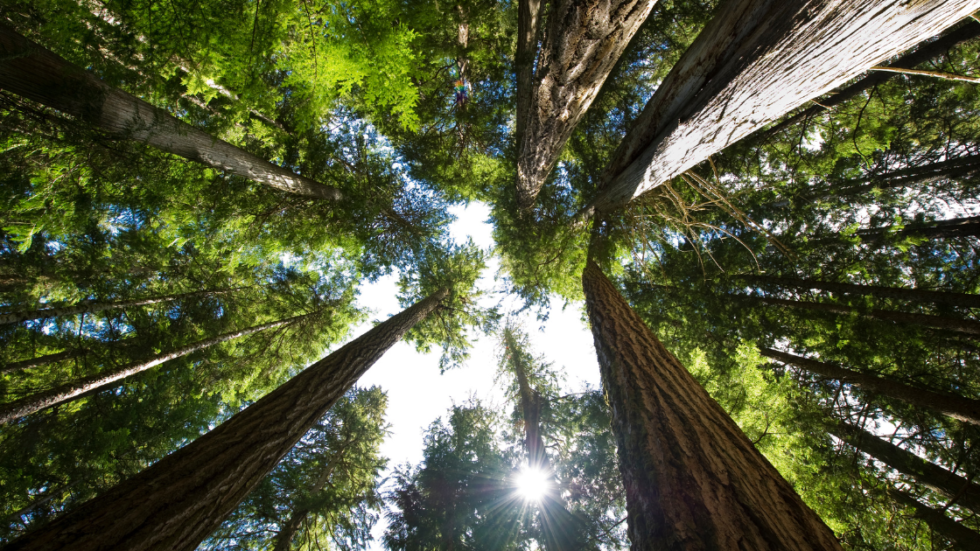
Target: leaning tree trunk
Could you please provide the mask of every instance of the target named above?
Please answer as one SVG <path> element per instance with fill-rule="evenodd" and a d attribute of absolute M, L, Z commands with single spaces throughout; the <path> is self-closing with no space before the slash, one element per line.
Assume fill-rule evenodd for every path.
<path fill-rule="evenodd" d="M 229 290 L 220 290 L 216 291 L 203 291 L 151 298 L 116 302 L 84 302 L 71 306 L 46 308 L 37 310 L 16 312 L 4 314 L 0 314 L 0 325 L 20 323 L 26 321 L 45 318 L 54 318 L 86 313 L 95 313 L 107 310 L 118 309 L 162 303 L 194 297 L 227 293 Z"/>
<path fill-rule="evenodd" d="M 980 155 L 972 155 L 963 157 L 946 160 L 919 166 L 909 167 L 850 181 L 850 183 L 867 182 L 842 188 L 836 185 L 828 185 L 820 190 L 824 196 L 851 196 L 869 192 L 874 189 L 884 189 L 897 188 L 929 183 L 944 179 L 960 178 L 973 175 L 980 171 Z M 815 197 L 819 193 L 810 193 L 810 197 Z M 980 25 L 977 25 L 978 34 L 980 34 Z"/>
<path fill-rule="evenodd" d="M 76 349 L 37 357 L 30 359 L 10 363 L 0 366 L 0 374 L 18 371 L 50 364 L 78 357 L 88 353 L 88 349 Z"/>
<path fill-rule="evenodd" d="M 900 490 L 890 488 L 888 492 L 889 496 L 898 503 L 904 506 L 912 508 L 915 512 L 915 517 L 921 519 L 934 531 L 954 543 L 954 548 L 966 551 L 980 551 L 980 533 L 976 532 L 949 518 L 944 511 L 935 509 L 921 503 L 915 498 Z"/>
<path fill-rule="evenodd" d="M 568 138 L 597 95 L 606 79 L 634 35 L 646 19 L 657 0 L 598 0 L 591 2 L 559 0 L 549 3 L 545 33 L 533 76 L 528 75 L 534 60 L 527 47 L 532 45 L 540 17 L 539 0 L 533 0 L 525 5 L 519 5 L 519 39 L 517 72 L 518 100 L 517 123 L 518 151 L 516 188 L 519 208 L 524 211 L 531 208 L 538 193 L 557 161 Z M 528 84 L 534 86 L 528 95 Z"/>
<path fill-rule="evenodd" d="M 804 290 L 815 289 L 831 292 L 837 294 L 853 294 L 863 296 L 871 296 L 906 301 L 948 305 L 953 306 L 980 308 L 980 296 L 976 295 L 952 292 L 942 292 L 914 289 L 874 286 L 844 283 L 827 282 L 807 279 L 745 274 L 734 276 L 732 278 L 756 284 L 771 284 L 784 288 L 792 288 Z"/>
<path fill-rule="evenodd" d="M 680 174 L 807 101 L 833 89 L 883 61 L 935 35 L 980 8 L 980 0 L 732 0 L 725 3 L 666 77 L 617 149 L 602 175 L 599 193 L 578 215 L 588 217 L 595 211 L 611 211 L 628 203 L 632 198 Z"/>
<path fill-rule="evenodd" d="M 767 348 L 760 348 L 760 352 L 765 356 L 796 366 L 821 376 L 838 380 L 858 387 L 864 390 L 902 401 L 912 405 L 919 406 L 964 422 L 980 425 L 980 400 L 969 399 L 957 395 L 932 391 L 912 386 L 890 379 L 846 369 L 829 363 L 814 360 Z"/>
<path fill-rule="evenodd" d="M 312 366 L 210 432 L 94 499 L 39 530 L 9 544 L 5 551 L 50 550 L 94 551 L 108 549 L 178 551 L 191 551 L 221 524 L 237 505 L 276 465 L 293 446 L 355 383 L 373 364 L 413 326 L 434 311 L 448 294 L 448 289 L 442 289 L 382 323 Z"/>
<path fill-rule="evenodd" d="M 946 239 L 966 237 L 980 237 L 980 216 L 934 221 L 926 224 L 911 224 L 898 231 L 892 231 L 890 227 L 859 230 L 854 234 L 859 236 L 863 242 L 880 243 L 889 238 L 920 237 L 931 239 Z"/>
<path fill-rule="evenodd" d="M 297 506 L 292 511 L 285 524 L 280 527 L 280 530 L 276 537 L 273 551 L 290 551 L 293 538 L 311 511 L 311 508 L 303 506 Z M 323 490 L 329 480 L 337 465 L 342 460 L 346 450 L 342 448 L 335 457 L 332 458 L 309 490 L 309 495 L 314 495 Z"/>
<path fill-rule="evenodd" d="M 24 37 L 5 25 L 0 25 L 0 87 L 23 97 L 79 118 L 111 134 L 144 142 L 163 151 L 294 194 L 336 201 L 343 197 L 340 191 L 288 170 L 214 137 L 123 91 L 110 87 L 88 72 Z"/>
<path fill-rule="evenodd" d="M 613 412 L 613 428 L 616 435 L 626 495 L 630 538 L 633 551 L 668 549 L 698 550 L 841 549 L 831 530 L 808 508 L 785 480 L 755 448 L 741 430 L 650 331 L 593 261 L 589 261 L 582 277 L 604 387 Z"/>
<path fill-rule="evenodd" d="M 980 485 L 974 483 L 912 453 L 880 438 L 858 427 L 842 423 L 829 426 L 828 431 L 857 449 L 877 459 L 901 473 L 914 478 L 917 482 L 947 498 L 955 498 L 954 502 L 975 512 L 980 512 Z"/>
<path fill-rule="evenodd" d="M 214 345 L 269 329 L 293 323 L 308 316 L 308 314 L 224 334 L 188 345 L 167 353 L 160 354 L 147 361 L 134 362 L 112 370 L 76 380 L 26 397 L 0 406 L 0 426 L 38 411 L 79 398 L 85 395 L 98 392 L 116 382 L 166 362 Z"/>

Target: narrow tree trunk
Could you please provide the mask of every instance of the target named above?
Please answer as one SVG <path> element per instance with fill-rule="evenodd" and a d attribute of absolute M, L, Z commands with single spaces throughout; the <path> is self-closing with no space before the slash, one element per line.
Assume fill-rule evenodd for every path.
<path fill-rule="evenodd" d="M 952 318 L 941 316 L 901 312 L 888 310 L 874 309 L 867 311 L 860 311 L 854 308 L 836 304 L 820 303 L 761 297 L 744 297 L 750 300 L 765 304 L 832 313 L 843 315 L 857 313 L 864 317 L 881 320 L 916 325 L 967 334 L 976 336 L 980 334 L 980 322 L 972 320 Z"/>
<path fill-rule="evenodd" d="M 340 191 L 282 168 L 206 133 L 127 93 L 104 84 L 98 78 L 20 35 L 6 25 L 0 25 L 0 87 L 16 94 L 84 120 L 111 134 L 141 141 L 166 152 L 294 194 L 336 201 L 343 197 Z"/>
<path fill-rule="evenodd" d="M 726 3 L 689 48 L 657 90 L 603 172 L 599 194 L 579 214 L 587 217 L 595 210 L 611 211 L 628 203 L 634 197 L 678 175 L 800 105 L 843 84 L 869 68 L 933 36 L 980 8 L 979 0 L 923 0 L 912 3 L 902 0 L 733 0 Z"/>
<path fill-rule="evenodd" d="M 976 308 L 980 308 L 980 296 L 962 293 L 929 291 L 917 289 L 899 288 L 828 282 L 796 278 L 789 278 L 761 275 L 751 275 L 747 274 L 732 277 L 736 279 L 757 284 L 773 284 L 784 288 L 807 289 L 816 289 L 839 294 L 852 294 L 864 296 L 872 296 L 907 301 Z"/>
<path fill-rule="evenodd" d="M 980 400 L 970 399 L 947 393 L 936 392 L 912 386 L 886 378 L 858 372 L 834 365 L 767 348 L 759 348 L 763 355 L 817 374 L 859 387 L 867 391 L 873 392 L 917 406 L 922 407 L 964 422 L 980 425 Z"/>
<path fill-rule="evenodd" d="M 80 397 L 85 394 L 97 392 L 113 383 L 149 369 L 166 362 L 214 345 L 269 329 L 293 323 L 308 316 L 303 315 L 287 319 L 252 327 L 242 330 L 228 333 L 194 343 L 170 352 L 157 355 L 151 360 L 132 363 L 105 372 L 75 380 L 71 382 L 0 406 L 0 426 L 30 414 Z"/>
<path fill-rule="evenodd" d="M 831 196 L 853 196 L 869 192 L 875 189 L 887 189 L 907 187 L 934 182 L 939 180 L 958 178 L 974 175 L 980 170 L 980 155 L 972 155 L 928 164 L 900 169 L 885 173 L 848 181 L 844 185 L 828 184 L 807 194 L 808 197 Z M 980 32 L 980 25 L 976 25 L 978 32 Z"/>
<path fill-rule="evenodd" d="M 76 349 L 37 357 L 3 365 L 0 369 L 0 373 L 7 373 L 41 366 L 74 358 L 81 356 L 87 353 L 88 349 Z"/>
<path fill-rule="evenodd" d="M 889 227 L 859 230 L 855 232 L 864 242 L 879 243 L 890 237 L 900 238 L 907 237 L 924 237 L 930 239 L 946 239 L 964 237 L 980 237 L 980 216 L 935 221 L 924 224 L 913 224 L 906 226 L 901 230 L 893 232 Z"/>
<path fill-rule="evenodd" d="M 290 551 L 293 538 L 311 511 L 308 507 L 295 507 L 291 513 L 285 524 L 282 525 L 279 532 L 276 537 L 275 542 L 274 551 Z M 339 461 L 342 459 L 346 450 L 341 449 L 335 457 L 333 457 L 309 490 L 309 495 L 314 495 L 320 492 L 325 486 Z"/>
<path fill-rule="evenodd" d="M 665 348 L 630 307 L 595 263 L 589 261 L 583 275 L 586 302 L 606 394 L 613 411 L 613 429 L 616 435 L 626 496 L 632 551 L 663 549 L 710 550 L 841 549 L 832 532 L 806 505 L 724 411 Z"/>
<path fill-rule="evenodd" d="M 447 288 L 441 290 L 380 324 L 309 368 L 205 435 L 110 490 L 39 530 L 9 544 L 5 551 L 54 550 L 90 551 L 111 549 L 177 551 L 191 551 L 219 526 L 244 497 L 270 472 L 295 443 L 339 400 L 372 365 L 413 326 L 434 311 L 448 294 Z"/>
<path fill-rule="evenodd" d="M 980 36 L 980 24 L 968 19 L 962 26 L 930 42 L 922 44 L 912 52 L 905 55 L 896 60 L 890 67 L 910 69 L 947 53 L 950 49 Z M 782 121 L 764 132 L 765 137 L 771 136 L 803 120 L 808 120 L 818 113 L 838 105 L 877 85 L 884 83 L 895 75 L 891 74 L 872 72 L 863 78 L 830 96 L 819 100 L 819 102 Z"/>
<path fill-rule="evenodd" d="M 632 38 L 656 4 L 656 0 L 599 0 L 591 2 L 556 0 L 550 3 L 545 34 L 537 60 L 530 99 L 522 96 L 528 85 L 528 59 L 526 46 L 533 37 L 538 2 L 519 7 L 519 53 L 522 57 L 518 68 L 518 136 L 517 187 L 518 207 L 523 210 L 530 209 L 544 182 L 553 169 L 568 138 L 597 95 L 606 79 Z M 527 24 L 521 28 L 521 20 L 526 20 Z"/>
<path fill-rule="evenodd" d="M 861 451 L 879 460 L 901 473 L 914 478 L 917 482 L 947 498 L 955 498 L 956 503 L 975 512 L 980 512 L 980 486 L 912 453 L 886 441 L 858 427 L 842 423 L 829 426 L 829 432 Z"/>
<path fill-rule="evenodd" d="M 541 0 L 518 0 L 518 40 L 515 61 L 516 83 L 516 131 L 515 136 L 518 144 L 522 142 L 524 133 L 533 103 L 534 69 L 536 58 L 541 16 Z"/>
<path fill-rule="evenodd" d="M 520 346 L 514 337 L 511 328 L 506 328 L 504 335 L 504 339 L 511 353 L 508 359 L 517 379 L 521 405 L 521 411 L 524 423 L 525 441 L 529 465 L 536 468 L 547 468 L 549 463 L 546 455 L 542 437 L 540 431 L 540 394 L 530 386 L 527 374 L 527 368 L 519 354 Z"/>
<path fill-rule="evenodd" d="M 217 291 L 203 291 L 128 301 L 99 303 L 95 302 L 84 302 L 71 306 L 46 308 L 37 310 L 16 312 L 4 314 L 0 314 L 0 325 L 20 323 L 26 321 L 45 318 L 54 318 L 86 313 L 95 313 L 107 310 L 134 307 L 162 303 L 194 297 L 227 293 L 227 289 Z"/>
<path fill-rule="evenodd" d="M 980 533 L 976 532 L 949 518 L 944 511 L 938 510 L 923 504 L 913 497 L 902 491 L 892 488 L 887 492 L 898 504 L 915 509 L 915 517 L 921 519 L 934 531 L 953 543 L 955 549 L 966 551 L 980 551 Z"/>

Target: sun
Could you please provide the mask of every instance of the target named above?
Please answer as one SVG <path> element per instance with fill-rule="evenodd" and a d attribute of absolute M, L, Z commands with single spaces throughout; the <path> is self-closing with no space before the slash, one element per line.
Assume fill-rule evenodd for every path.
<path fill-rule="evenodd" d="M 516 479 L 517 492 L 527 501 L 540 501 L 551 487 L 550 477 L 550 473 L 538 468 L 528 467 L 524 467 L 518 475 Z"/>

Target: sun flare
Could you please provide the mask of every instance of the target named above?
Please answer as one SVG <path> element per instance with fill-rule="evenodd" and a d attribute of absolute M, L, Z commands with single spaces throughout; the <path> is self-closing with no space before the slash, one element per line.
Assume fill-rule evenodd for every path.
<path fill-rule="evenodd" d="M 529 467 L 524 467 L 516 479 L 517 491 L 525 500 L 532 501 L 540 501 L 551 486 L 549 473 L 541 469 Z"/>

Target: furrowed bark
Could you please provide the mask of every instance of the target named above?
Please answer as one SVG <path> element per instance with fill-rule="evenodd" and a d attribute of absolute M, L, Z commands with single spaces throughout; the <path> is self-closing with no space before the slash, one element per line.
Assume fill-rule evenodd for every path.
<path fill-rule="evenodd" d="M 734 0 L 726 3 L 667 76 L 618 148 L 604 171 L 599 194 L 580 212 L 580 217 L 590 216 L 593 211 L 611 211 L 628 203 L 632 198 L 678 175 L 800 105 L 843 84 L 868 69 L 957 23 L 980 7 L 978 0 Z"/>
<path fill-rule="evenodd" d="M 876 436 L 858 427 L 838 422 L 827 429 L 830 433 L 861 451 L 879 460 L 901 473 L 912 477 L 920 484 L 947 498 L 955 498 L 954 502 L 975 512 L 980 512 L 980 486 L 939 466 Z"/>
<path fill-rule="evenodd" d="M 761 354 L 784 363 L 796 366 L 821 376 L 838 380 L 881 395 L 903 401 L 910 404 L 922 407 L 964 422 L 980 425 L 980 400 L 969 399 L 957 395 L 932 391 L 912 386 L 884 377 L 877 376 L 846 369 L 833 364 L 818 361 L 767 348 L 760 348 Z"/>
<path fill-rule="evenodd" d="M 594 262 L 589 261 L 583 275 L 586 302 L 605 389 L 613 414 L 613 429 L 616 435 L 627 503 L 631 549 L 637 551 L 669 549 L 698 550 L 784 550 L 841 549 L 831 530 L 809 509 L 769 462 L 758 452 L 740 429 L 645 325 Z"/>
<path fill-rule="evenodd" d="M 544 182 L 554 167 L 568 138 L 597 95 L 603 84 L 630 41 L 656 4 L 656 0 L 598 0 L 591 2 L 568 0 L 554 0 L 548 13 L 547 26 L 533 78 L 533 88 L 529 99 L 522 98 L 521 84 L 527 89 L 527 65 L 518 65 L 518 134 L 517 188 L 518 206 L 523 210 L 530 209 Z M 519 34 L 519 54 L 525 64 L 528 58 L 520 48 L 531 38 Z M 534 24 L 533 14 L 528 13 L 528 36 Z M 533 11 L 534 7 L 527 5 L 527 12 Z"/>
<path fill-rule="evenodd" d="M 443 289 L 382 323 L 312 366 L 213 430 L 112 489 L 48 525 L 9 544 L 5 551 L 45 550 L 102 551 L 110 549 L 133 551 L 191 551 L 216 528 L 307 431 L 354 385 L 358 378 L 413 326 L 432 312 L 449 293 Z"/>
<path fill-rule="evenodd" d="M 75 358 L 86 354 L 89 350 L 83 349 L 71 350 L 58 353 L 50 354 L 3 365 L 0 369 L 0 373 L 8 373 L 40 366 Z"/>
<path fill-rule="evenodd" d="M 739 275 L 732 278 L 756 284 L 772 284 L 783 288 L 812 289 L 827 291 L 837 294 L 852 294 L 864 296 L 871 296 L 908 301 L 966 307 L 980 308 L 980 296 L 962 293 L 929 291 L 925 290 L 874 286 L 843 283 L 837 283 L 795 278 L 788 278 L 760 275 Z"/>
<path fill-rule="evenodd" d="M 335 201 L 342 199 L 341 191 L 295 173 L 211 136 L 134 96 L 105 84 L 96 77 L 17 33 L 5 25 L 0 25 L 0 88 L 81 119 L 113 135 L 140 141 L 169 153 L 294 194 Z"/>
<path fill-rule="evenodd" d="M 303 315 L 220 335 L 185 346 L 171 352 L 160 354 L 147 361 L 131 363 L 124 366 L 91 376 L 78 379 L 66 384 L 55 387 L 0 406 L 0 426 L 38 411 L 79 398 L 83 395 L 96 392 L 109 386 L 116 382 L 166 362 L 214 345 L 269 329 L 293 323 L 308 316 Z"/>
<path fill-rule="evenodd" d="M 923 520 L 933 530 L 954 543 L 954 548 L 966 551 L 980 551 L 980 533 L 976 532 L 949 518 L 944 511 L 935 509 L 923 504 L 913 497 L 902 491 L 892 488 L 888 490 L 889 496 L 898 503 L 904 506 L 913 508 L 915 512 L 915 517 Z"/>
<path fill-rule="evenodd" d="M 71 306 L 47 308 L 30 311 L 15 312 L 6 314 L 0 314 L 0 325 L 20 323 L 26 321 L 45 318 L 53 318 L 86 313 L 95 313 L 107 310 L 149 305 L 179 300 L 193 297 L 220 294 L 230 292 L 226 290 L 218 291 L 203 291 L 151 298 L 117 302 L 100 303 L 96 302 L 84 302 Z"/>

